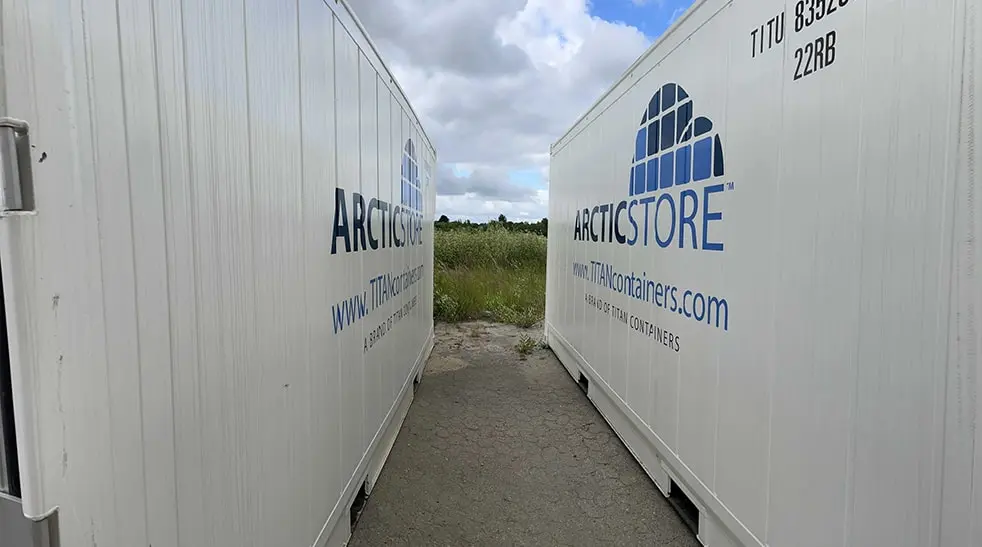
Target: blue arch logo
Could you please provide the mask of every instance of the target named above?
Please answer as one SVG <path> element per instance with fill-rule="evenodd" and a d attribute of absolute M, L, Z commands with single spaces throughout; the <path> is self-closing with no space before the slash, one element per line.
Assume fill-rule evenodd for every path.
<path fill-rule="evenodd" d="M 403 150 L 401 168 L 401 205 L 414 211 L 422 212 L 423 208 L 422 188 L 420 182 L 420 175 L 419 162 L 415 145 L 412 139 L 407 139 Z"/>
<path fill-rule="evenodd" d="M 693 101 L 682 87 L 674 83 L 668 83 L 654 94 L 642 116 L 635 142 L 635 151 L 632 161 L 629 196 L 640 196 L 695 182 L 700 182 L 724 175 L 724 159 L 722 145 L 719 135 L 714 131 L 713 122 L 705 117 L 693 117 Z"/>
<path fill-rule="evenodd" d="M 727 201 L 718 194 L 735 189 L 734 182 L 721 182 L 725 169 L 722 141 L 710 118 L 694 116 L 692 99 L 684 89 L 675 83 L 667 83 L 657 90 L 647 104 L 634 138 L 634 152 L 631 163 L 627 199 L 617 203 L 602 203 L 576 210 L 573 226 L 573 240 L 715 252 L 724 252 L 723 209 Z"/>

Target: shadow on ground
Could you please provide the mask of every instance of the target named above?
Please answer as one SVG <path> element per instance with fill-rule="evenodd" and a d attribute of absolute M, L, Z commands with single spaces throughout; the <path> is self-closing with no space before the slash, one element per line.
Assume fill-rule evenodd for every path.
<path fill-rule="evenodd" d="M 437 343 L 414 402 L 390 456 L 358 522 L 349 545 L 360 547 L 390 545 L 436 546 L 481 545 L 611 545 L 697 547 L 698 542 L 549 350 L 538 347 L 524 358 L 515 348 L 524 333 L 538 340 L 542 332 L 484 323 L 437 325 Z"/>

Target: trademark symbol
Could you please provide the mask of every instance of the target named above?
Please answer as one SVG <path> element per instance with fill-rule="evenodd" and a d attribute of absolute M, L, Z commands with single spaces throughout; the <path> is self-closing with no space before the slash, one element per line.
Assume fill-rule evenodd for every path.
<path fill-rule="evenodd" d="M 734 190 L 735 186 L 735 183 L 733 182 L 727 182 L 726 185 L 726 190 Z"/>

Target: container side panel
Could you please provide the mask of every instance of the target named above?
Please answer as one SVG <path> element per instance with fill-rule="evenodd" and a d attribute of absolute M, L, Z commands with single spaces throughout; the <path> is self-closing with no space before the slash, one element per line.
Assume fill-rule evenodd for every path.
<path fill-rule="evenodd" d="M 422 196 L 426 154 L 426 150 L 418 127 L 412 126 L 412 133 L 415 145 L 416 153 L 411 172 L 410 208 L 413 212 L 414 228 L 414 243 L 411 248 L 411 257 L 408 266 L 421 264 L 424 253 L 422 244 L 423 238 L 423 228 L 422 217 L 423 209 Z M 422 313 L 422 307 L 418 304 L 423 293 L 420 284 L 416 283 L 405 293 L 406 306 L 416 302 L 406 312 L 410 323 L 405 327 L 411 334 L 412 343 L 409 347 L 419 347 L 423 344 Z M 412 363 L 407 363 L 410 368 Z"/>
<path fill-rule="evenodd" d="M 337 245 L 345 247 L 334 256 L 341 277 L 338 281 L 344 290 L 335 309 L 339 319 L 338 339 L 340 346 L 342 405 L 342 469 L 353 470 L 361 459 L 365 445 L 364 418 L 364 397 L 362 320 L 367 310 L 365 282 L 362 273 L 363 253 L 354 251 L 363 250 L 367 244 L 364 229 L 365 202 L 360 171 L 361 153 L 360 148 L 359 52 L 351 37 L 343 27 L 338 26 L 335 33 L 336 93 L 338 184 L 337 199 L 346 201 L 343 206 L 347 216 L 340 215 L 346 227 L 347 236 L 335 239 Z M 335 210 L 340 210 L 340 203 Z"/>
<path fill-rule="evenodd" d="M 970 53 L 966 60 L 966 83 L 962 93 L 966 98 L 964 135 L 961 147 L 965 169 L 960 178 L 965 207 L 966 226 L 962 231 L 966 236 L 960 248 L 964 249 L 966 266 L 961 274 L 959 303 L 966 308 L 965 315 L 973 318 L 973 323 L 962 327 L 965 341 L 959 353 L 964 368 L 975 368 L 975 384 L 972 388 L 975 395 L 975 424 L 982 422 L 982 407 L 977 400 L 982 388 L 982 375 L 978 369 L 982 364 L 982 330 L 979 326 L 979 317 L 982 312 L 982 280 L 979 273 L 982 269 L 982 259 L 978 249 L 978 242 L 982 240 L 982 206 L 978 148 L 977 139 L 982 131 L 982 109 L 978 104 L 982 81 L 982 11 L 976 2 L 965 9 L 966 32 L 964 40 Z M 972 513 L 970 518 L 972 535 L 966 542 L 976 545 L 982 544 L 982 429 L 974 427 L 974 452 Z"/>
<path fill-rule="evenodd" d="M 843 504 L 851 490 L 847 477 L 851 432 L 856 420 L 851 409 L 855 391 L 862 288 L 861 251 L 863 218 L 861 195 L 866 185 L 859 182 L 862 107 L 860 81 L 863 72 L 864 6 L 856 5 L 836 20 L 817 21 L 806 29 L 795 11 L 789 11 L 787 46 L 785 52 L 780 120 L 780 164 L 778 178 L 774 187 L 776 244 L 773 251 L 776 267 L 774 317 L 775 365 L 771 387 L 770 516 L 766 539 L 776 544 L 840 545 L 845 537 Z M 835 65 L 808 78 L 797 66 L 798 49 L 834 29 L 837 33 Z"/>
<path fill-rule="evenodd" d="M 307 504 L 306 495 L 311 458 L 305 449 L 309 399 L 306 392 L 305 299 L 303 292 L 303 225 L 298 30 L 297 2 L 277 3 L 249 0 L 245 1 L 245 22 L 248 88 L 249 160 L 252 217 L 251 230 L 252 256 L 251 293 L 242 293 L 243 309 L 253 308 L 252 350 L 241 364 L 249 364 L 241 374 L 246 389 L 235 403 L 245 432 L 248 459 L 246 491 L 261 514 L 263 525 L 254 535 L 256 543 L 285 545 L 312 542 L 321 523 L 310 523 L 301 507 Z"/>
<path fill-rule="evenodd" d="M 242 541 L 265 533 L 255 528 L 261 523 L 259 500 L 249 494 L 249 486 L 257 471 L 250 468 L 249 430 L 255 410 L 245 410 L 240 405 L 251 396 L 248 371 L 256 351 L 255 270 L 253 227 L 255 222 L 251 165 L 245 17 L 242 1 L 223 0 L 201 4 L 184 3 L 183 19 L 186 51 L 187 97 L 191 142 L 193 197 L 197 278 L 200 375 L 197 394 L 202 413 L 198 421 L 179 424 L 178 428 L 196 430 L 202 439 L 201 458 L 205 532 L 198 540 L 217 545 L 232 537 Z M 221 510 L 231 504 L 237 506 L 235 511 Z"/>
<path fill-rule="evenodd" d="M 429 154 L 430 162 L 429 166 L 426 204 L 427 208 L 425 215 L 427 235 L 424 240 L 427 251 L 424 261 L 425 273 L 426 311 L 424 319 L 426 323 L 428 335 L 433 332 L 434 325 L 433 318 L 434 294 L 433 277 L 434 279 L 435 245 L 436 195 L 439 182 L 439 159 L 435 150 L 430 147 Z"/>
<path fill-rule="evenodd" d="M 199 359 L 197 275 L 194 188 L 192 177 L 189 116 L 186 89 L 186 54 L 182 5 L 178 3 L 154 3 L 154 37 L 160 136 L 162 186 L 167 234 L 167 262 L 170 327 L 170 367 L 172 371 L 173 437 L 175 508 L 179 524 L 176 528 L 177 545 L 187 544 L 205 533 L 202 455 L 202 438 L 197 425 L 203 418 L 201 400 L 198 396 L 201 363 Z"/>
<path fill-rule="evenodd" d="M 577 286 L 585 281 L 571 275 L 572 265 L 568 266 L 564 277 L 561 269 L 567 261 L 571 263 L 575 257 L 573 243 L 566 235 L 572 232 L 574 224 L 570 219 L 574 217 L 579 218 L 579 211 L 572 193 L 568 191 L 561 193 L 551 193 L 549 200 L 549 243 L 560 242 L 560 252 L 554 258 L 563 262 L 563 266 L 557 268 L 555 262 L 549 262 L 547 269 L 549 275 L 559 276 L 555 286 L 560 288 L 554 299 L 559 316 L 555 322 L 556 328 L 565 333 L 574 333 L 573 329 L 576 324 L 574 314 L 584 305 L 582 300 L 570 296 L 583 294 L 583 288 Z M 566 161 L 550 162 L 549 171 L 550 188 L 553 180 L 560 180 L 568 184 L 573 183 L 567 170 L 569 169 Z M 558 213 L 554 214 L 554 203 L 558 209 Z M 579 371 L 571 371 L 575 376 Z M 567 159 L 563 154 L 562 159 Z"/>
<path fill-rule="evenodd" d="M 418 247 L 416 243 L 416 219 L 418 208 L 415 197 L 419 184 L 419 167 L 421 160 L 421 145 L 418 132 L 413 125 L 412 118 L 407 111 L 405 121 L 405 128 L 407 140 L 410 150 L 406 155 L 407 165 L 405 172 L 405 179 L 407 183 L 405 203 L 411 232 L 407 239 L 406 249 L 403 264 L 407 265 L 415 262 L 418 255 Z M 401 328 L 406 337 L 406 347 L 414 347 L 417 337 L 417 330 L 411 320 L 415 314 L 415 310 L 407 310 L 410 321 Z M 417 294 L 418 287 L 414 286 L 407 289 L 400 297 L 398 302 L 400 309 Z"/>
<path fill-rule="evenodd" d="M 559 297 L 558 292 L 555 286 L 561 275 L 557 268 L 561 268 L 561 261 L 557 258 L 561 252 L 558 248 L 560 244 L 558 240 L 547 239 L 547 253 L 546 294 L 545 317 L 544 334 L 548 334 L 550 324 L 561 324 L 561 315 L 558 311 L 557 301 Z M 554 200 L 550 200 L 547 205 L 547 218 L 559 218 L 560 206 Z M 550 179 L 556 178 L 555 168 L 550 161 L 549 171 L 546 176 Z"/>
<path fill-rule="evenodd" d="M 589 175 L 584 171 L 579 171 L 585 167 L 578 161 L 577 148 L 580 142 L 575 140 L 569 147 L 561 151 L 566 161 L 564 165 L 568 177 L 560 184 L 568 184 L 568 192 L 576 215 L 580 218 L 578 235 L 580 241 L 584 241 L 590 237 L 582 220 L 590 213 L 587 207 L 589 198 L 586 194 L 590 189 L 581 178 L 585 178 Z M 602 364 L 592 364 L 585 354 L 585 346 L 577 344 L 581 341 L 586 341 L 584 335 L 589 328 L 586 292 L 589 288 L 587 279 L 575 278 L 574 287 L 575 292 L 567 296 L 571 309 L 571 320 L 568 338 L 576 349 L 593 368 Z M 590 264 L 590 260 L 587 256 L 588 249 L 587 245 L 580 244 L 573 246 L 572 257 L 580 266 Z M 592 279 L 593 269 L 591 264 L 591 270 L 587 277 Z"/>
<path fill-rule="evenodd" d="M 979 495 L 981 453 L 979 428 L 980 410 L 978 399 L 980 384 L 980 349 L 979 311 L 982 300 L 980 292 L 978 241 L 982 233 L 979 226 L 980 212 L 977 134 L 982 127 L 978 104 L 978 95 L 982 85 L 982 58 L 979 54 L 979 47 L 982 42 L 982 16 L 976 3 L 966 2 L 956 26 L 955 41 L 958 52 L 952 74 L 963 78 L 956 83 L 959 107 L 948 121 L 959 130 L 953 148 L 955 155 L 953 173 L 956 182 L 954 189 L 954 218 L 950 301 L 947 358 L 947 395 L 944 432 L 942 509 L 939 535 L 941 545 L 979 545 L 982 508 Z"/>
<path fill-rule="evenodd" d="M 582 347 L 581 351 L 593 365 L 599 376 L 609 384 L 616 383 L 617 379 L 611 369 L 613 365 L 609 359 L 609 316 L 603 312 L 603 301 L 600 301 L 600 310 L 595 306 L 587 309 L 585 317 L 589 335 L 579 339 Z M 591 158 L 584 153 L 582 161 L 584 189 L 589 191 L 584 192 L 589 200 L 591 221 L 599 215 L 599 203 L 605 200 L 604 188 L 594 185 L 586 186 L 587 181 L 596 181 L 603 180 L 604 162 L 603 158 Z M 584 152 L 600 145 L 600 124 L 594 124 L 585 131 L 578 148 Z M 600 263 L 602 249 L 598 245 L 593 245 L 586 248 L 585 263 Z M 598 221 L 596 228 L 590 230 L 589 237 L 592 242 L 595 236 L 599 242 L 601 231 Z M 616 393 L 621 384 L 610 386 Z M 600 293 L 594 296 L 604 297 L 608 295 Z"/>
<path fill-rule="evenodd" d="M 420 121 L 408 99 L 396 81 L 393 74 L 386 69 L 376 49 L 370 44 L 369 40 L 353 17 L 357 15 L 358 9 L 352 9 L 351 4 L 348 0 L 340 0 L 329 6 L 334 12 L 340 25 L 347 31 L 351 40 L 372 65 L 378 74 L 384 75 L 383 80 L 395 99 L 406 113 L 412 127 L 421 128 Z M 432 147 L 429 137 L 424 133 L 420 133 L 427 146 Z"/>
<path fill-rule="evenodd" d="M 144 492 L 144 448 L 141 444 L 142 430 L 141 364 L 139 357 L 139 332 L 137 322 L 135 251 L 129 153 L 127 138 L 127 100 L 140 102 L 141 97 L 127 97 L 123 73 L 119 18 L 116 1 L 92 1 L 85 3 L 91 97 L 93 156 L 97 186 L 99 237 L 104 306 L 106 356 L 109 416 L 114 483 L 114 501 L 119 519 L 108 537 L 121 544 L 142 544 L 148 542 Z"/>
<path fill-rule="evenodd" d="M 390 117 L 392 145 L 392 157 L 395 164 L 392 170 L 392 202 L 401 206 L 406 195 L 406 168 L 407 164 L 406 151 L 407 140 L 409 139 L 407 118 L 402 104 L 393 97 L 390 113 Z M 407 262 L 408 249 L 405 226 L 409 217 L 402 214 L 396 222 L 395 235 L 402 243 L 393 248 L 392 253 L 393 268 L 397 269 Z M 406 347 L 409 343 L 409 337 L 405 330 L 399 329 L 391 334 L 396 347 Z M 386 309 L 387 317 L 401 308 L 403 297 L 392 300 L 390 308 Z M 393 375 L 400 378 L 404 372 L 404 366 L 399 362 L 395 362 L 393 366 L 395 370 Z M 395 390 L 401 389 L 401 385 L 392 385 Z M 392 383 L 397 384 L 400 382 L 394 379 Z"/>
<path fill-rule="evenodd" d="M 419 144 L 412 126 L 412 122 L 409 112 L 404 109 L 400 109 L 399 119 L 401 136 L 400 173 L 400 205 L 405 207 L 404 215 L 399 221 L 404 225 L 400 231 L 405 242 L 399 254 L 399 264 L 403 265 L 411 263 L 414 257 L 411 233 L 413 228 L 413 221 L 412 210 L 408 207 L 413 191 L 413 167 L 418 156 L 418 148 Z M 398 329 L 400 343 L 400 347 L 411 347 L 414 336 L 411 327 Z M 396 309 L 401 310 L 410 291 L 407 291 L 394 302 Z M 399 372 L 403 373 L 405 369 Z"/>
<path fill-rule="evenodd" d="M 337 181 L 337 156 L 335 150 L 335 23 L 333 14 L 324 8 L 319 0 L 305 0 L 300 3 L 300 62 L 303 177 L 303 236 L 305 243 L 305 285 L 307 289 L 307 337 L 309 376 L 308 392 L 311 402 L 308 430 L 311 437 L 312 473 L 307 479 L 311 485 L 311 511 L 316 523 L 321 524 L 327 520 L 345 485 L 347 473 L 341 464 L 341 397 L 337 339 L 334 335 L 333 307 L 342 297 L 336 280 L 337 272 L 332 269 L 332 231 Z"/>
<path fill-rule="evenodd" d="M 363 253 L 364 277 L 362 281 L 368 291 L 368 308 L 370 315 L 365 323 L 370 342 L 373 332 L 379 332 L 379 320 L 385 320 L 384 316 L 374 313 L 380 306 L 381 300 L 389 296 L 387 290 L 377 291 L 380 287 L 388 290 L 384 282 L 389 271 L 383 267 L 382 214 L 378 207 L 379 186 L 378 127 L 378 107 L 377 74 L 364 54 L 359 54 L 358 65 L 360 108 L 360 174 L 366 209 L 365 217 L 366 221 L 365 229 L 369 252 Z M 364 352 L 364 406 L 365 420 L 363 425 L 366 442 L 373 439 L 391 402 L 381 396 L 381 348 L 374 344 L 371 350 Z M 382 282 L 371 282 L 382 277 Z"/>
<path fill-rule="evenodd" d="M 416 232 L 416 218 L 418 207 L 415 203 L 414 197 L 419 181 L 419 167 L 422 149 L 418 133 L 413 125 L 410 111 L 400 109 L 399 115 L 401 128 L 401 137 L 399 174 L 400 186 L 400 221 L 401 227 L 397 230 L 403 242 L 396 268 L 403 271 L 414 265 L 417 256 L 418 236 Z M 393 313 L 397 316 L 407 314 L 411 317 L 414 311 L 405 308 L 411 300 L 419 287 L 407 284 L 393 303 Z M 400 347 L 416 347 L 416 330 L 414 324 L 404 316 L 400 322 L 402 326 L 398 329 Z M 409 374 L 410 363 L 400 362 L 398 375 L 403 383 Z M 405 197 L 402 192 L 405 184 Z"/>
<path fill-rule="evenodd" d="M 392 194 L 397 189 L 398 180 L 392 171 L 399 161 L 398 145 L 392 135 L 392 110 L 393 98 L 381 75 L 377 75 L 375 84 L 378 96 L 377 101 L 376 133 L 378 138 L 377 184 L 379 201 L 388 204 L 389 210 L 387 214 L 380 209 L 373 211 L 373 227 L 380 241 L 380 247 L 376 254 L 376 274 L 396 272 L 399 264 L 395 259 L 397 249 L 389 227 L 394 215 L 392 208 L 398 203 L 398 193 Z M 398 347 L 391 336 L 386 336 L 378 343 L 374 359 L 378 372 L 380 400 L 393 402 L 402 384 L 399 380 L 398 361 Z M 391 300 L 376 305 L 379 320 L 390 317 L 395 303 Z M 384 234 L 386 246 L 382 249 L 381 240 Z M 382 412 L 383 418 L 388 409 L 386 407 Z"/>
<path fill-rule="evenodd" d="M 597 342 L 598 360 L 609 364 L 609 369 L 606 378 L 614 392 L 623 399 L 628 399 L 628 387 L 634 378 L 629 377 L 629 363 L 625 360 L 627 337 L 620 321 L 630 299 L 625 295 L 611 291 L 598 294 L 605 300 L 605 310 L 599 318 L 599 328 L 595 335 L 599 334 L 600 338 Z M 599 119 L 591 132 L 591 146 L 598 146 L 613 139 L 616 134 L 616 125 L 612 119 L 608 117 Z M 594 159 L 592 167 L 592 176 L 596 180 L 604 180 L 604 175 L 615 168 L 616 157 L 608 156 Z M 592 200 L 604 210 L 597 218 L 602 220 L 611 208 L 609 188 L 598 187 Z M 611 244 L 597 246 L 597 261 L 605 265 L 615 264 L 616 252 Z M 599 242 L 609 242 L 612 238 L 611 230 L 599 223 L 596 231 Z"/>
<path fill-rule="evenodd" d="M 656 170 L 648 159 L 646 189 L 657 171 L 658 193 L 654 194 L 651 240 L 647 252 L 658 273 L 657 281 L 665 286 L 666 295 L 654 318 L 667 331 L 658 350 L 668 364 L 678 362 L 678 454 L 712 491 L 716 486 L 716 447 L 720 368 L 741 369 L 740 357 L 726 354 L 721 365 L 720 346 L 727 339 L 744 335 L 746 341 L 759 339 L 758 326 L 741 316 L 739 322 L 729 309 L 734 284 L 730 276 L 737 265 L 727 258 L 738 255 L 734 247 L 747 237 L 737 222 L 746 216 L 737 212 L 746 187 L 762 183 L 752 180 L 731 163 L 722 176 L 700 181 L 702 173 L 692 168 L 697 144 L 704 136 L 685 138 L 685 134 L 694 130 L 696 118 L 709 119 L 721 143 L 722 157 L 735 157 L 731 149 L 735 133 L 729 123 L 731 109 L 744 108 L 759 110 L 763 106 L 756 97 L 743 97 L 730 93 L 732 72 L 731 59 L 746 51 L 723 37 L 736 20 L 732 7 L 724 15 L 706 21 L 699 31 L 704 38 L 682 43 L 675 54 L 663 60 L 659 70 L 676 76 L 661 81 L 653 77 L 658 71 L 641 80 L 648 89 L 648 117 L 655 117 L 651 90 L 660 87 L 660 146 L 662 150 Z M 746 460 L 731 460 L 729 464 L 750 471 L 754 464 Z M 745 408 L 729 408 L 751 424 Z M 698 71 L 693 71 L 693 62 L 707 58 Z M 643 102 L 635 111 L 645 110 Z M 752 427 L 745 434 L 754 435 Z M 635 246 L 635 252 L 646 252 Z"/>
<path fill-rule="evenodd" d="M 425 270 L 424 285 L 426 295 L 424 299 L 425 305 L 424 321 L 426 325 L 427 336 L 434 331 L 433 311 L 434 303 L 434 286 L 435 238 L 436 200 L 439 172 L 439 160 L 434 149 L 430 148 L 428 152 L 429 157 L 428 174 L 428 181 L 426 191 L 426 210 L 424 214 L 426 234 L 424 242 L 427 251 L 423 265 Z"/>
<path fill-rule="evenodd" d="M 65 351 L 68 364 L 60 378 L 41 377 L 39 384 L 49 389 L 37 389 L 36 395 L 49 411 L 41 423 L 58 423 L 51 413 L 52 408 L 67 417 L 62 425 L 63 442 L 57 467 L 50 465 L 59 445 L 45 437 L 39 447 L 44 455 L 46 504 L 36 509 L 49 510 L 59 497 L 74 501 L 84 496 L 89 499 L 89 526 L 82 519 L 67 523 L 64 530 L 66 541 L 94 538 L 106 542 L 113 541 L 116 518 L 123 518 L 105 479 L 113 474 L 112 434 L 109 383 L 105 290 L 100 254 L 102 246 L 100 223 L 90 220 L 101 217 L 99 202 L 99 172 L 94 138 L 96 113 L 93 107 L 96 92 L 92 84 L 92 67 L 85 62 L 92 54 L 91 38 L 82 14 L 81 2 L 72 6 L 72 88 L 75 92 L 73 111 L 76 125 L 71 137 L 77 142 L 75 173 L 44 172 L 39 166 L 35 174 L 38 207 L 47 202 L 58 208 L 55 185 L 40 184 L 45 174 L 53 180 L 75 179 L 75 195 L 81 206 L 75 215 L 71 215 L 72 203 L 68 204 L 69 211 L 55 209 L 57 218 L 75 221 L 74 225 L 84 226 L 84 242 L 78 255 L 66 254 L 85 266 L 81 283 L 62 285 L 54 292 L 40 284 L 33 307 L 46 306 L 49 294 L 53 305 L 57 299 L 59 316 L 75 316 L 67 332 L 53 329 L 44 320 L 46 314 L 40 314 L 35 325 L 38 363 L 52 362 L 46 350 L 50 343 L 45 337 L 55 333 L 56 338 L 74 339 L 76 343 L 57 348 Z M 43 250 L 40 256 L 25 254 L 17 258 L 25 265 L 36 260 L 37 272 L 64 270 L 57 262 L 47 262 Z M 45 240 L 67 242 L 66 248 L 79 241 L 71 237 L 72 225 L 66 222 L 61 233 L 38 231 Z M 85 399 L 70 397 L 64 386 L 87 386 L 91 390 Z M 55 104 L 34 89 L 30 98 L 42 104 Z M 63 307 L 61 295 L 79 294 L 76 308 L 68 297 Z M 64 122 L 48 127 L 53 132 L 64 133 Z M 31 3 L 32 22 L 42 4 Z M 59 394 L 63 404 L 56 404 L 52 394 Z M 11 82 L 23 81 L 23 75 L 10 77 Z M 4 288 L 17 286 L 4 280 Z M 50 482 L 59 476 L 61 484 Z M 35 67 L 50 66 L 39 62 Z M 28 232 L 21 235 L 28 242 Z M 21 458 L 22 473 L 25 459 Z"/>
<path fill-rule="evenodd" d="M 860 182 L 864 192 L 859 198 L 863 204 L 860 315 L 858 351 L 859 367 L 855 396 L 853 433 L 846 536 L 854 544 L 931 545 L 938 529 L 935 514 L 939 492 L 935 471 L 938 467 L 939 404 L 943 401 L 944 364 L 943 334 L 938 331 L 937 318 L 947 307 L 947 279 L 939 278 L 939 265 L 945 262 L 945 248 L 937 243 L 949 237 L 950 215 L 945 213 L 954 180 L 941 174 L 947 170 L 952 131 L 947 118 L 958 89 L 951 76 L 954 6 L 908 6 L 885 4 L 868 7 L 866 24 L 868 60 L 864 77 Z"/>
<path fill-rule="evenodd" d="M 425 143 L 423 134 L 418 125 L 413 127 L 419 143 L 419 148 L 415 179 L 416 188 L 413 199 L 415 207 L 415 218 L 417 234 L 417 240 L 414 248 L 413 259 L 408 266 L 422 265 L 426 255 L 426 241 L 432 241 L 428 232 L 428 210 L 425 202 L 426 178 L 429 150 Z M 410 347 L 423 347 L 428 329 L 424 321 L 424 315 L 425 307 L 423 302 L 426 292 L 423 284 L 417 282 L 412 285 L 410 303 L 411 324 L 414 334 L 414 344 Z M 410 360 L 407 375 L 413 366 Z"/>
<path fill-rule="evenodd" d="M 413 235 L 409 238 L 411 243 L 407 257 L 408 265 L 420 263 L 422 256 L 422 248 L 420 244 L 422 240 L 422 232 L 421 213 L 422 205 L 419 197 L 422 183 L 421 173 L 424 156 L 424 150 L 419 129 L 410 123 L 410 137 L 413 142 L 414 153 L 410 169 L 409 208 L 412 212 L 412 225 Z M 418 302 L 421 293 L 419 284 L 414 284 L 405 293 L 403 301 L 406 307 L 414 300 L 418 303 L 406 312 L 411 322 L 406 328 L 411 341 L 409 347 L 418 347 L 422 342 L 419 318 L 420 310 Z"/>
<path fill-rule="evenodd" d="M 140 384 L 133 387 L 142 399 L 140 430 L 144 457 L 143 498 L 148 544 L 177 544 L 177 512 L 174 422 L 168 288 L 168 263 L 163 175 L 161 154 L 163 129 L 158 118 L 159 108 L 158 80 L 154 56 L 154 16 L 152 3 L 135 1 L 118 3 L 119 32 L 128 159 L 132 235 L 134 242 L 136 318 Z M 129 509 L 139 511 L 138 504 Z"/>
<path fill-rule="evenodd" d="M 727 309 L 723 319 L 723 328 L 746 333 L 752 329 L 753 336 L 729 335 L 720 341 L 718 355 L 718 420 L 714 483 L 717 495 L 756 536 L 763 537 L 767 520 L 767 494 L 771 413 L 770 399 L 775 363 L 775 294 L 781 266 L 778 257 L 780 181 L 783 135 L 783 115 L 781 105 L 786 84 L 784 63 L 779 62 L 781 51 L 769 51 L 770 61 L 747 54 L 745 49 L 731 50 L 726 89 L 725 159 L 740 158 L 739 166 L 727 160 L 725 181 L 734 181 L 733 208 L 744 211 L 758 208 L 760 215 L 731 214 L 728 218 L 724 253 L 742 259 L 725 261 L 720 272 L 725 281 Z M 730 19 L 738 28 L 752 28 L 779 15 L 785 9 L 783 0 L 749 3 L 740 10 L 731 10 Z M 697 143 L 693 151 L 694 179 L 702 176 L 704 155 L 710 150 Z M 741 306 L 737 315 L 736 305 L 740 302 L 753 302 Z M 716 27 L 711 22 L 705 30 Z"/>

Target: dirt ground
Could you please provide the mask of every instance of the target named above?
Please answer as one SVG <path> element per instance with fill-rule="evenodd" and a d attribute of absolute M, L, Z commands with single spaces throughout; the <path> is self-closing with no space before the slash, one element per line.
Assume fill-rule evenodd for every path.
<path fill-rule="evenodd" d="M 349 545 L 360 547 L 390 545 L 437 546 L 490 545 L 608 545 L 697 547 L 699 543 L 550 351 L 540 346 L 541 328 L 525 329 L 481 322 L 457 325 L 437 324 L 435 347 L 399 437 L 358 522 Z"/>

